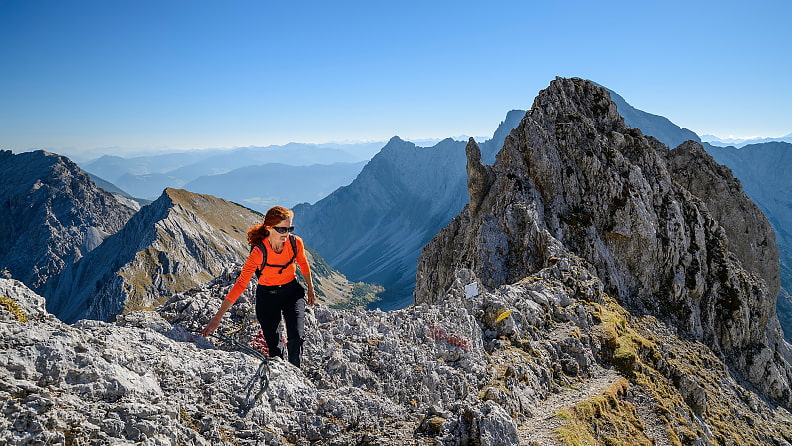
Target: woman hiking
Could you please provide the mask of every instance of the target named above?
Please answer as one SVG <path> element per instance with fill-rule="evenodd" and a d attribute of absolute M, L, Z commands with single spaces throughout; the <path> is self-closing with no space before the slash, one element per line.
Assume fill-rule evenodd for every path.
<path fill-rule="evenodd" d="M 253 274 L 261 268 L 256 294 L 256 314 L 266 340 L 270 356 L 284 357 L 278 345 L 279 341 L 277 330 L 282 316 L 285 320 L 288 341 L 287 345 L 289 362 L 299 367 L 304 335 L 304 320 L 306 301 L 306 292 L 296 279 L 296 268 L 298 264 L 307 286 L 307 304 L 312 306 L 315 301 L 315 295 L 302 239 L 292 233 L 294 229 L 292 225 L 293 212 L 283 207 L 277 206 L 268 210 L 262 223 L 251 227 L 247 236 L 251 251 L 234 285 L 228 293 L 220 308 L 200 334 L 208 337 L 219 325 L 225 312 L 231 307 L 246 288 Z"/>

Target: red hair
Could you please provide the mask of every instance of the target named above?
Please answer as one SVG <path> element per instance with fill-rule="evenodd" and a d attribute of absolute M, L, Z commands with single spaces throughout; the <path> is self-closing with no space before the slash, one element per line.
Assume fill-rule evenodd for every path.
<path fill-rule="evenodd" d="M 276 206 L 268 210 L 262 223 L 252 226 L 249 230 L 247 236 L 249 246 L 254 246 L 262 242 L 265 238 L 269 236 L 269 231 L 266 227 L 271 227 L 276 225 L 287 218 L 293 218 L 294 214 L 291 210 L 280 206 Z"/>

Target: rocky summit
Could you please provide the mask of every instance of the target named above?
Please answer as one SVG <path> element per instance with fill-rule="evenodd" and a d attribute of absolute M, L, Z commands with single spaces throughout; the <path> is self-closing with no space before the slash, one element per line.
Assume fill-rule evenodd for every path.
<path fill-rule="evenodd" d="M 238 205 L 207 195 L 194 194 L 184 190 L 170 188 L 165 190 L 159 199 L 137 212 L 123 229 L 109 238 L 90 254 L 65 270 L 58 279 L 57 286 L 47 291 L 48 308 L 62 320 L 72 322 L 82 318 L 112 320 L 125 310 L 157 305 L 162 298 L 205 282 L 218 275 L 231 264 L 245 258 L 248 252 L 246 237 L 247 228 L 260 221 L 260 216 Z"/>
<path fill-rule="evenodd" d="M 121 229 L 134 213 L 133 209 L 123 204 L 114 196 L 99 188 L 68 158 L 41 150 L 17 154 L 0 149 L 0 258 L 0 262 L 6 273 L 30 285 L 34 290 L 41 291 L 48 284 L 57 279 L 62 271 L 91 252 L 108 237 Z"/>
<path fill-rule="evenodd" d="M 303 365 L 301 370 L 280 359 L 263 360 L 253 318 L 251 286 L 225 316 L 217 335 L 205 340 L 196 334 L 217 309 L 239 270 L 229 269 L 203 283 L 173 295 L 156 308 L 127 311 L 113 321 L 80 320 L 69 326 L 46 312 L 43 299 L 16 280 L 0 280 L 0 444 L 291 445 L 788 445 L 792 444 L 789 347 L 781 337 L 773 305 L 778 286 L 776 249 L 759 213 L 733 180 L 694 144 L 672 150 L 624 124 L 606 90 L 580 79 L 556 79 L 538 98 L 491 165 L 482 164 L 480 147 L 472 140 L 466 145 L 469 205 L 424 248 L 418 268 L 415 305 L 395 311 L 336 310 L 319 304 L 307 313 Z M 715 209 L 721 199 L 735 200 L 735 206 Z"/>

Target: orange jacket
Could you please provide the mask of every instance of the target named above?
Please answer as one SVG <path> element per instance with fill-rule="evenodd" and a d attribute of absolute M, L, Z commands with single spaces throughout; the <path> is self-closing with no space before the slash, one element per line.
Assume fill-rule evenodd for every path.
<path fill-rule="evenodd" d="M 307 260 L 302 239 L 294 234 L 296 240 L 297 254 L 295 261 L 279 273 L 280 267 L 265 266 L 257 284 L 270 286 L 287 284 L 296 278 L 296 268 L 298 264 L 303 275 L 310 274 L 310 267 Z M 235 302 L 246 288 L 256 269 L 260 267 L 264 256 L 258 248 L 253 248 L 244 264 L 237 280 L 224 299 Z M 270 245 L 269 240 L 265 239 L 263 243 L 267 251 L 267 265 L 283 265 L 290 261 L 293 255 L 291 244 L 287 240 L 281 253 L 276 253 Z"/>

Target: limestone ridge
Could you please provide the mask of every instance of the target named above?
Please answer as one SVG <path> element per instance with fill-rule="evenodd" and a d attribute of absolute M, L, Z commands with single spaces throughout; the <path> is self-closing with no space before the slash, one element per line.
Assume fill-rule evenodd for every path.
<path fill-rule="evenodd" d="M 781 273 L 781 289 L 777 301 L 777 312 L 788 342 L 792 341 L 792 299 L 788 293 L 792 288 L 792 239 L 787 228 L 792 227 L 792 212 L 789 176 L 789 169 L 792 159 L 792 145 L 784 142 L 766 142 L 758 144 L 741 144 L 739 149 L 732 147 L 720 147 L 704 142 L 703 147 L 718 163 L 730 168 L 736 178 L 740 180 L 743 190 L 763 212 L 775 230 L 776 240 L 780 255 Z M 608 90 L 619 111 L 628 126 L 641 129 L 644 134 L 654 136 L 669 147 L 675 147 L 688 140 L 701 142 L 700 138 L 690 130 L 678 127 L 665 118 L 635 109 L 615 92 Z"/>
<path fill-rule="evenodd" d="M 788 341 L 792 341 L 792 284 L 792 183 L 788 180 L 792 174 L 792 144 L 784 142 L 766 142 L 766 143 L 746 145 L 738 149 L 734 147 L 719 147 L 704 143 L 705 150 L 719 163 L 729 167 L 741 183 L 744 190 L 762 210 L 775 229 L 776 239 L 780 254 L 782 291 L 777 302 L 778 313 Z"/>
<path fill-rule="evenodd" d="M 764 215 L 743 191 L 740 181 L 733 177 L 731 171 L 726 167 L 717 163 L 704 149 L 701 145 L 688 140 L 666 154 L 673 180 L 685 188 L 705 203 L 712 216 L 716 219 L 726 232 L 729 250 L 737 256 L 745 269 L 762 277 L 767 285 L 769 294 L 777 295 L 779 290 L 780 267 L 774 230 Z"/>
<path fill-rule="evenodd" d="M 716 162 L 730 168 L 735 178 L 739 179 L 743 190 L 762 211 L 773 227 L 780 255 L 781 289 L 777 301 L 777 312 L 787 341 L 792 342 L 792 300 L 789 293 L 792 288 L 792 240 L 788 228 L 792 227 L 792 193 L 792 184 L 788 180 L 792 163 L 792 145 L 785 142 L 766 142 L 758 144 L 741 144 L 739 149 L 732 147 L 720 147 L 704 142 L 703 146 Z M 698 136 L 688 129 L 678 127 L 665 118 L 635 109 L 615 92 L 608 90 L 627 126 L 639 128 L 644 134 L 654 136 L 669 147 L 675 147 L 688 140 L 702 142 Z M 723 225 L 729 230 L 729 225 Z"/>
<path fill-rule="evenodd" d="M 774 308 L 778 288 L 778 253 L 769 224 L 727 169 L 719 168 L 696 142 L 684 143 L 677 154 L 655 139 L 625 125 L 606 89 L 584 80 L 558 78 L 539 94 L 520 125 L 507 137 L 492 169 L 494 180 L 490 187 L 472 187 L 471 198 L 481 195 L 474 213 L 469 205 L 423 249 L 416 278 L 416 304 L 440 300 L 461 269 L 473 270 L 480 284 L 492 289 L 517 281 L 574 254 L 585 259 L 608 291 L 636 314 L 650 313 L 673 324 L 684 333 L 705 343 L 739 374 L 769 397 L 791 407 L 789 345 L 784 343 Z M 475 150 L 469 150 L 469 165 L 477 166 Z M 481 177 L 480 168 L 471 171 Z"/>
<path fill-rule="evenodd" d="M 247 228 L 259 220 L 258 216 L 245 208 L 208 195 L 193 194 L 182 190 L 166 189 L 159 199 L 138 211 L 123 229 L 108 239 L 88 256 L 63 272 L 57 285 L 48 294 L 48 303 L 53 313 L 68 323 L 81 318 L 112 320 L 126 308 L 151 307 L 175 292 L 185 290 L 222 273 L 224 269 L 246 257 L 248 250 L 245 240 Z"/>
<path fill-rule="evenodd" d="M 3 150 L 0 155 L 0 267 L 8 270 L 10 274 L 36 290 L 41 290 L 71 264 L 79 260 L 102 243 L 104 239 L 120 230 L 134 213 L 132 209 L 119 203 L 113 196 L 99 188 L 68 158 L 41 150 L 17 154 Z"/>

